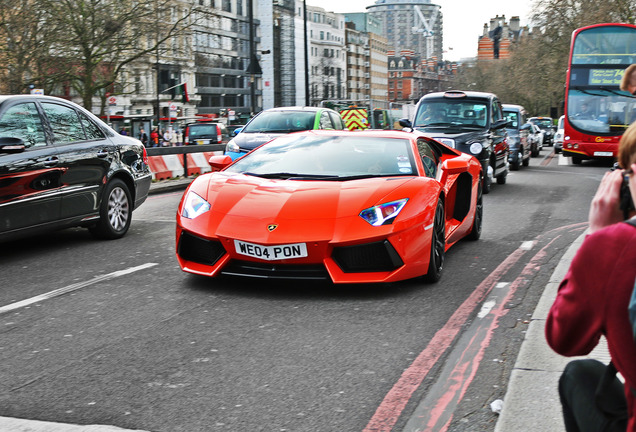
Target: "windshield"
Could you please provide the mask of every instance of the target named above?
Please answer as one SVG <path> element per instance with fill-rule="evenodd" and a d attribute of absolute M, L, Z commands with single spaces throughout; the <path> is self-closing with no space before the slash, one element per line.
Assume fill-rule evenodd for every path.
<path fill-rule="evenodd" d="M 225 172 L 243 173 L 268 178 L 297 179 L 302 180 L 312 179 L 341 180 L 381 176 L 416 175 L 417 171 L 411 150 L 410 141 L 406 139 L 362 136 L 347 136 L 315 135 L 287 135 L 276 139 L 250 153 L 225 170 Z"/>
<path fill-rule="evenodd" d="M 189 127 L 189 134 L 191 137 L 217 135 L 217 125 L 194 125 Z"/>
<path fill-rule="evenodd" d="M 548 128 L 552 127 L 553 123 L 551 118 L 540 119 L 532 118 L 528 120 L 535 125 L 544 130 L 548 129 Z"/>
<path fill-rule="evenodd" d="M 592 28 L 580 32 L 575 39 L 572 52 L 572 64 L 601 64 L 605 65 L 616 64 L 628 65 L 636 62 L 636 54 L 634 51 L 634 39 L 636 36 L 636 31 L 634 28 L 619 26 L 609 26 Z"/>
<path fill-rule="evenodd" d="M 629 96 L 628 97 L 609 91 L 596 90 L 590 91 L 570 90 L 568 94 L 567 107 L 567 116 L 572 125 L 581 131 L 593 134 L 608 134 L 613 135 L 622 134 L 632 121 L 636 121 L 636 98 Z"/>
<path fill-rule="evenodd" d="M 316 113 L 303 111 L 264 111 L 250 121 L 240 133 L 286 133 L 300 131 L 310 130 L 314 129 L 314 124 Z"/>
<path fill-rule="evenodd" d="M 508 121 L 509 122 L 507 128 L 512 129 L 517 129 L 519 125 L 519 113 L 515 111 L 505 111 L 505 109 L 503 113 L 504 115 L 504 119 Z"/>
<path fill-rule="evenodd" d="M 481 128 L 487 126 L 487 107 L 486 103 L 481 101 L 438 99 L 431 99 L 420 102 L 416 116 L 414 127 L 456 126 L 461 127 Z"/>

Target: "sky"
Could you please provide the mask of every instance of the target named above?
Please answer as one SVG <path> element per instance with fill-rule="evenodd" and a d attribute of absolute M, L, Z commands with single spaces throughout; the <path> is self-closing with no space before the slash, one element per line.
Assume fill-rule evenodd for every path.
<path fill-rule="evenodd" d="M 478 37 L 482 35 L 484 23 L 489 23 L 492 17 L 504 15 L 507 21 L 513 16 L 519 16 L 522 27 L 530 24 L 529 19 L 534 1 L 526 0 L 434 0 L 430 3 L 440 5 L 444 23 L 444 60 L 456 61 L 468 57 L 476 57 L 477 51 Z M 374 4 L 376 0 L 307 0 L 308 5 L 321 7 L 328 11 L 339 13 L 360 12 L 367 12 L 366 7 Z"/>

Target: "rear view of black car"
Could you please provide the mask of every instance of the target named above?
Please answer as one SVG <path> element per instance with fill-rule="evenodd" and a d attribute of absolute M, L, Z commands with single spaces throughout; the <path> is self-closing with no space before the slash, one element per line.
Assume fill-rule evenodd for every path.
<path fill-rule="evenodd" d="M 98 238 L 115 239 L 124 236 L 130 227 L 133 210 L 142 204 L 147 197 L 152 177 L 144 146 L 137 139 L 120 135 L 91 113 L 74 103 L 54 97 L 23 95 L 0 96 L 0 240 L 7 240 L 48 230 L 77 226 L 86 227 Z"/>
<path fill-rule="evenodd" d="M 495 94 L 481 92 L 459 91 L 452 91 L 432 93 L 423 96 L 417 104 L 414 120 L 404 119 L 400 120 L 400 124 L 404 127 L 411 128 L 427 136 L 435 139 L 451 147 L 474 156 L 481 162 L 485 176 L 483 180 L 483 193 L 490 193 L 493 178 L 500 184 L 505 184 L 507 179 L 509 150 L 505 126 L 509 124 L 503 115 L 501 104 Z"/>

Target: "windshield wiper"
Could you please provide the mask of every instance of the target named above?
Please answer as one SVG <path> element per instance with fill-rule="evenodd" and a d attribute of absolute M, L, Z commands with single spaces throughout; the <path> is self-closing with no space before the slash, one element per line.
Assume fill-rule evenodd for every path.
<path fill-rule="evenodd" d="M 300 180 L 323 179 L 337 179 L 340 177 L 334 175 L 312 174 L 294 173 L 286 172 L 264 173 L 245 172 L 242 174 L 253 176 L 270 179 Z"/>

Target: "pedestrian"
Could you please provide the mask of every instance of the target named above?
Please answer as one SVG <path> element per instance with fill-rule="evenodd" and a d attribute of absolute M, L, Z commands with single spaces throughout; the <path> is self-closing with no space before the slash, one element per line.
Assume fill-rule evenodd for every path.
<path fill-rule="evenodd" d="M 151 132 L 150 137 L 151 143 L 151 147 L 158 147 L 159 145 L 159 134 L 157 128 L 154 128 Z"/>
<path fill-rule="evenodd" d="M 139 136 L 138 137 L 139 139 L 145 147 L 148 147 L 148 136 L 143 128 L 140 128 Z"/>
<path fill-rule="evenodd" d="M 636 95 L 636 64 L 631 64 L 625 71 L 623 77 L 621 81 L 620 88 L 621 90 L 626 91 L 633 95 Z"/>
<path fill-rule="evenodd" d="M 567 365 L 559 380 L 559 392 L 566 431 L 636 431 L 636 345 L 629 320 L 627 308 L 636 277 L 636 227 L 622 222 L 625 217 L 619 206 L 621 185 L 627 180 L 632 199 L 636 200 L 636 122 L 626 130 L 620 142 L 618 158 L 620 169 L 606 173 L 592 201 L 589 213 L 589 230 L 560 286 L 546 322 L 545 333 L 548 344 L 559 354 L 567 356 L 579 356 L 589 354 L 598 343 L 601 336 L 606 338 L 613 365 L 624 378 L 625 384 L 621 383 L 612 368 L 594 359 L 574 360 Z M 627 215 L 636 221 L 635 211 Z"/>
<path fill-rule="evenodd" d="M 170 129 L 166 129 L 163 134 L 162 136 L 163 140 L 163 146 L 170 146 L 171 144 L 172 135 Z"/>

